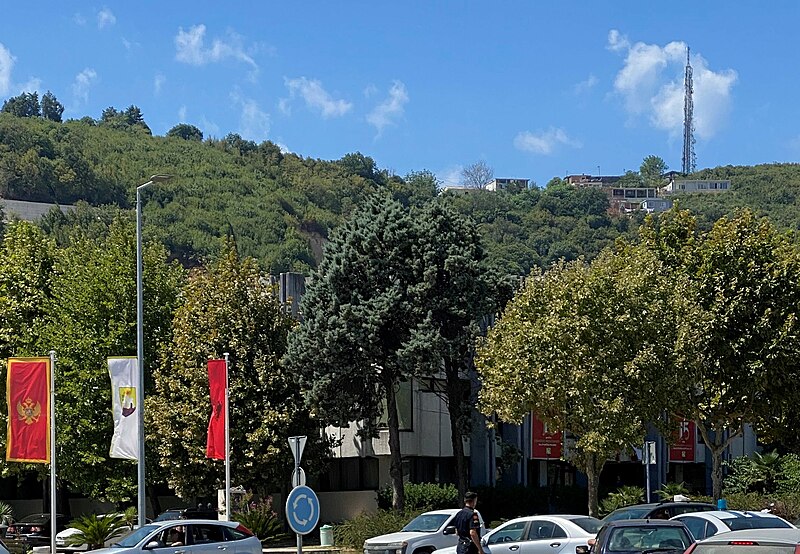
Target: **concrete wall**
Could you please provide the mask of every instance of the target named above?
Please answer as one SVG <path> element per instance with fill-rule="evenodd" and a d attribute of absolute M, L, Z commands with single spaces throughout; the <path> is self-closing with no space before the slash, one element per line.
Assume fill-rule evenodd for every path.
<path fill-rule="evenodd" d="M 342 492 L 321 492 L 317 493 L 320 501 L 320 524 L 329 523 L 335 523 L 352 518 L 364 512 L 373 513 L 377 511 L 377 496 L 375 491 L 344 491 Z"/>
<path fill-rule="evenodd" d="M 422 391 L 415 381 L 412 388 L 413 431 L 401 431 L 401 450 L 404 456 L 451 457 L 452 451 L 449 415 L 446 404 L 436 394 Z M 357 435 L 358 427 L 356 423 L 351 423 L 347 428 L 327 427 L 325 433 L 342 439 L 342 443 L 334 452 L 335 457 L 389 456 L 388 437 L 388 430 L 380 430 L 378 438 L 362 441 Z M 465 442 L 465 452 L 469 456 L 469 443 Z"/>

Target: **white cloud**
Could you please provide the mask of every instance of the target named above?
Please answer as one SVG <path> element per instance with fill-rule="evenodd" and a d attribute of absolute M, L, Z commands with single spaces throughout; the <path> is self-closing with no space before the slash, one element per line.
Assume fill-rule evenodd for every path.
<path fill-rule="evenodd" d="M 453 186 L 457 186 L 461 184 L 462 176 L 463 166 L 459 165 L 455 165 L 435 172 L 438 180 L 440 181 L 440 187 Z"/>
<path fill-rule="evenodd" d="M 378 89 L 375 85 L 371 84 L 370 84 L 364 89 L 363 94 L 365 98 L 369 98 L 378 93 Z"/>
<path fill-rule="evenodd" d="M 298 94 L 302 97 L 309 108 L 319 111 L 323 118 L 338 117 L 343 116 L 352 109 L 353 104 L 342 99 L 336 100 L 324 89 L 320 81 L 306 78 L 305 76 L 294 79 L 285 78 L 285 83 L 290 93 L 290 97 L 293 98 Z M 280 104 L 282 111 L 288 113 L 289 103 L 282 100 Z"/>
<path fill-rule="evenodd" d="M 580 142 L 570 138 L 563 129 L 550 126 L 548 130 L 535 133 L 527 131 L 518 133 L 514 140 L 514 145 L 517 149 L 537 154 L 546 155 L 552 154 L 557 146 L 562 145 L 578 148 L 582 146 Z"/>
<path fill-rule="evenodd" d="M 627 49 L 631 46 L 626 36 L 620 34 L 618 30 L 613 29 L 609 31 L 608 38 L 608 49 L 612 51 L 619 51 Z"/>
<path fill-rule="evenodd" d="M 14 86 L 18 89 L 19 93 L 27 92 L 28 93 L 38 92 L 41 88 L 42 82 L 40 78 L 32 77 L 27 82 Z"/>
<path fill-rule="evenodd" d="M 576 95 L 579 95 L 590 92 L 599 82 L 599 80 L 594 74 L 590 74 L 586 80 L 580 82 L 575 85 L 573 90 Z"/>
<path fill-rule="evenodd" d="M 176 47 L 176 60 L 192 65 L 199 66 L 214 62 L 218 62 L 228 59 L 234 59 L 248 64 L 254 68 L 258 67 L 255 61 L 245 51 L 241 44 L 240 36 L 231 34 L 227 42 L 220 39 L 214 39 L 209 47 L 205 47 L 205 37 L 206 29 L 205 25 L 201 24 L 191 27 L 187 32 L 180 28 L 174 40 Z"/>
<path fill-rule="evenodd" d="M 81 14 L 80 13 L 76 13 L 73 17 L 73 22 L 78 25 L 81 26 L 85 26 L 87 22 L 86 21 L 85 17 Z"/>
<path fill-rule="evenodd" d="M 387 98 L 373 109 L 367 116 L 368 123 L 375 127 L 380 135 L 386 126 L 393 124 L 403 116 L 405 104 L 410 100 L 404 84 L 399 81 L 394 81 Z"/>
<path fill-rule="evenodd" d="M 609 49 L 618 52 L 625 52 L 624 66 L 618 73 L 614 81 L 614 89 L 623 99 L 627 112 L 633 116 L 646 116 L 653 127 L 678 135 L 682 134 L 684 94 L 684 69 L 686 61 L 686 43 L 675 41 L 662 46 L 640 42 L 631 45 L 627 38 L 612 30 L 609 34 Z M 709 139 L 715 134 L 724 122 L 730 110 L 732 88 L 738 77 L 734 70 L 729 69 L 716 72 L 709 69 L 707 61 L 700 54 L 692 54 L 693 78 L 694 123 L 697 136 L 702 139 Z"/>
<path fill-rule="evenodd" d="M 156 73 L 154 80 L 154 94 L 159 95 L 161 91 L 163 86 L 166 82 L 166 76 L 160 73 Z"/>
<path fill-rule="evenodd" d="M 86 104 L 88 101 L 89 89 L 96 83 L 98 78 L 95 70 L 90 68 L 86 68 L 76 76 L 72 86 L 72 90 L 75 101 L 78 104 Z"/>
<path fill-rule="evenodd" d="M 259 141 L 266 140 L 268 136 L 270 128 L 270 117 L 268 113 L 263 111 L 255 100 L 241 97 L 236 91 L 231 96 L 232 100 L 241 109 L 239 128 L 239 134 L 244 138 L 250 140 Z"/>
<path fill-rule="evenodd" d="M 97 13 L 97 23 L 98 29 L 103 29 L 104 27 L 114 25 L 116 22 L 116 18 L 109 8 L 104 8 Z"/>
<path fill-rule="evenodd" d="M 187 121 L 187 107 L 184 105 L 179 108 L 178 113 L 178 120 L 179 122 L 183 122 Z"/>
<path fill-rule="evenodd" d="M 16 58 L 11 53 L 1 42 L 0 44 L 0 95 L 5 95 L 8 91 L 11 85 L 11 75 L 14 63 Z"/>

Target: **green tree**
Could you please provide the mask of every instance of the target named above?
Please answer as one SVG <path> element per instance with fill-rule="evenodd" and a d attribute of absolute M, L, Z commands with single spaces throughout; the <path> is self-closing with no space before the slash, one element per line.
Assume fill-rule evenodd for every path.
<path fill-rule="evenodd" d="M 64 111 L 64 106 L 58 101 L 53 93 L 48 91 L 42 96 L 41 105 L 41 114 L 43 118 L 56 122 L 62 122 L 62 115 Z"/>
<path fill-rule="evenodd" d="M 675 319 L 670 308 L 672 284 L 663 279 L 661 263 L 653 256 L 621 244 L 616 251 L 605 251 L 589 265 L 582 262 L 562 263 L 545 273 L 535 272 L 507 307 L 478 350 L 476 364 L 482 383 L 480 399 L 484 413 L 496 413 L 503 421 L 518 421 L 532 411 L 553 427 L 575 434 L 575 444 L 570 450 L 570 461 L 588 476 L 589 514 L 597 515 L 599 475 L 608 459 L 643 442 L 646 422 L 659 421 L 663 402 L 669 395 L 671 375 L 664 371 L 673 357 L 662 337 L 671 337 Z"/>
<path fill-rule="evenodd" d="M 128 214 L 119 214 L 104 233 L 98 234 L 94 225 L 88 229 L 75 226 L 66 238 L 66 245 L 58 251 L 52 277 L 52 295 L 44 305 L 47 315 L 38 335 L 39 351 L 54 349 L 58 357 L 56 398 L 59 457 L 59 478 L 73 489 L 93 498 L 115 502 L 126 501 L 136 496 L 136 464 L 129 461 L 109 458 L 109 446 L 114 426 L 109 411 L 110 390 L 107 357 L 136 354 L 136 245 L 134 224 Z M 171 320 L 183 274 L 181 267 L 167 262 L 167 253 L 159 245 L 147 244 L 144 253 L 144 304 L 145 368 L 153 367 L 158 347 L 169 339 L 171 328 L 165 323 Z M 146 385 L 145 398 L 151 393 L 152 387 Z M 157 467 L 152 456 L 148 468 Z"/>
<path fill-rule="evenodd" d="M 224 463 L 205 457 L 208 422 L 210 411 L 207 360 L 229 354 L 231 467 L 233 482 L 264 495 L 287 480 L 292 468 L 292 456 L 285 438 L 294 435 L 311 436 L 305 460 L 320 460 L 325 455 L 319 442 L 312 439 L 319 428 L 304 408 L 299 388 L 290 373 L 279 365 L 293 320 L 285 314 L 267 275 L 261 272 L 252 258 L 240 259 L 232 243 L 228 243 L 219 257 L 204 269 L 195 269 L 182 293 L 183 303 L 174 316 L 172 341 L 162 349 L 160 364 L 154 372 L 156 395 L 148 398 L 147 409 L 153 431 L 148 441 L 157 453 L 168 483 L 181 497 L 208 496 L 224 485 Z"/>
<path fill-rule="evenodd" d="M 668 167 L 662 158 L 654 155 L 649 155 L 643 159 L 643 161 L 640 167 L 639 173 L 645 187 L 659 187 L 663 185 L 663 176 Z"/>
<path fill-rule="evenodd" d="M 457 486 L 462 497 L 469 484 L 463 445 L 463 438 L 469 435 L 472 410 L 476 400 L 470 376 L 474 374 L 474 343 L 480 331 L 478 323 L 482 317 L 493 314 L 499 302 L 497 297 L 504 281 L 492 272 L 485 264 L 486 255 L 475 225 L 452 209 L 440 203 L 432 203 L 415 217 L 418 237 L 408 263 L 416 265 L 415 281 L 411 288 L 416 308 L 420 313 L 422 322 L 414 331 L 412 345 L 419 353 L 418 367 L 432 374 L 444 368 L 446 394 L 444 396 L 449 412 L 452 447 L 456 465 Z"/>
<path fill-rule="evenodd" d="M 687 284 L 675 289 L 680 298 L 690 298 L 694 306 L 690 317 L 681 318 L 674 348 L 678 358 L 672 373 L 680 375 L 675 392 L 674 412 L 696 421 L 702 439 L 711 451 L 713 491 L 715 499 L 722 493 L 722 455 L 732 440 L 741 433 L 746 422 L 768 431 L 781 421 L 780 415 L 796 408 L 800 395 L 800 331 L 797 312 L 800 301 L 800 252 L 787 236 L 778 232 L 765 218 L 759 219 L 751 211 L 743 211 L 732 217 L 719 219 L 708 233 L 699 231 L 695 219 L 687 212 L 672 212 L 642 229 L 642 247 L 656 253 L 664 262 L 672 278 Z"/>
<path fill-rule="evenodd" d="M 299 375 L 313 411 L 326 423 L 345 426 L 352 421 L 361 422 L 360 435 L 374 437 L 385 405 L 389 430 L 390 468 L 394 509 L 403 510 L 404 500 L 396 387 L 416 373 L 416 358 L 409 347 L 417 323 L 413 296 L 409 289 L 416 284 L 413 266 L 408 262 L 413 258 L 414 226 L 407 212 L 399 203 L 384 195 L 375 195 L 344 224 L 333 233 L 320 266 L 301 303 L 303 319 L 298 329 L 291 337 L 287 359 L 287 365 Z"/>
<path fill-rule="evenodd" d="M 40 105 L 37 92 L 25 92 L 15 97 L 11 97 L 4 102 L 0 111 L 11 114 L 17 117 L 39 117 L 41 113 Z"/>
<path fill-rule="evenodd" d="M 192 140 L 202 142 L 203 138 L 203 133 L 199 128 L 193 125 L 181 123 L 175 126 L 168 131 L 166 135 L 168 137 L 174 137 L 186 140 Z"/>

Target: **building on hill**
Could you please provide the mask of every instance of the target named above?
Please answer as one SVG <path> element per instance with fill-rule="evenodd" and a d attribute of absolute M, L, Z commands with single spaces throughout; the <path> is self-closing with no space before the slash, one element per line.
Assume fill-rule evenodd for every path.
<path fill-rule="evenodd" d="M 513 178 L 495 178 L 485 183 L 483 188 L 490 191 L 505 190 L 515 192 L 529 189 L 529 179 Z"/>
<path fill-rule="evenodd" d="M 666 211 L 673 207 L 673 200 L 662 198 L 649 198 L 649 199 L 642 201 L 639 207 L 639 210 L 647 213 L 658 213 Z"/>
<path fill-rule="evenodd" d="M 708 180 L 672 179 L 667 185 L 660 190 L 662 195 L 668 195 L 680 193 L 720 193 L 729 191 L 731 187 L 731 181 L 726 179 Z"/>
<path fill-rule="evenodd" d="M 65 205 L 4 199 L 0 198 L 0 205 L 3 210 L 3 217 L 4 221 L 10 221 L 16 218 L 21 220 L 33 222 L 38 221 L 52 209 L 56 208 L 64 212 L 75 210 L 75 205 Z"/>
<path fill-rule="evenodd" d="M 578 187 L 593 187 L 600 188 L 610 186 L 615 184 L 620 180 L 621 176 L 596 176 L 585 174 L 579 174 L 575 175 L 567 175 L 564 180 L 569 184 Z"/>
<path fill-rule="evenodd" d="M 472 193 L 482 190 L 478 188 L 460 185 L 448 185 L 441 188 L 439 192 L 440 196 L 442 194 L 448 193 L 460 195 Z"/>

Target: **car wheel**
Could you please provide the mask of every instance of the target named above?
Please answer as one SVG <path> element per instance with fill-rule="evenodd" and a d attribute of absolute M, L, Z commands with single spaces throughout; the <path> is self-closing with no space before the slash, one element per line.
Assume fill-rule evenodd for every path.
<path fill-rule="evenodd" d="M 436 549 L 433 547 L 427 546 L 429 547 L 424 547 L 413 550 L 413 554 L 430 554 Z"/>

